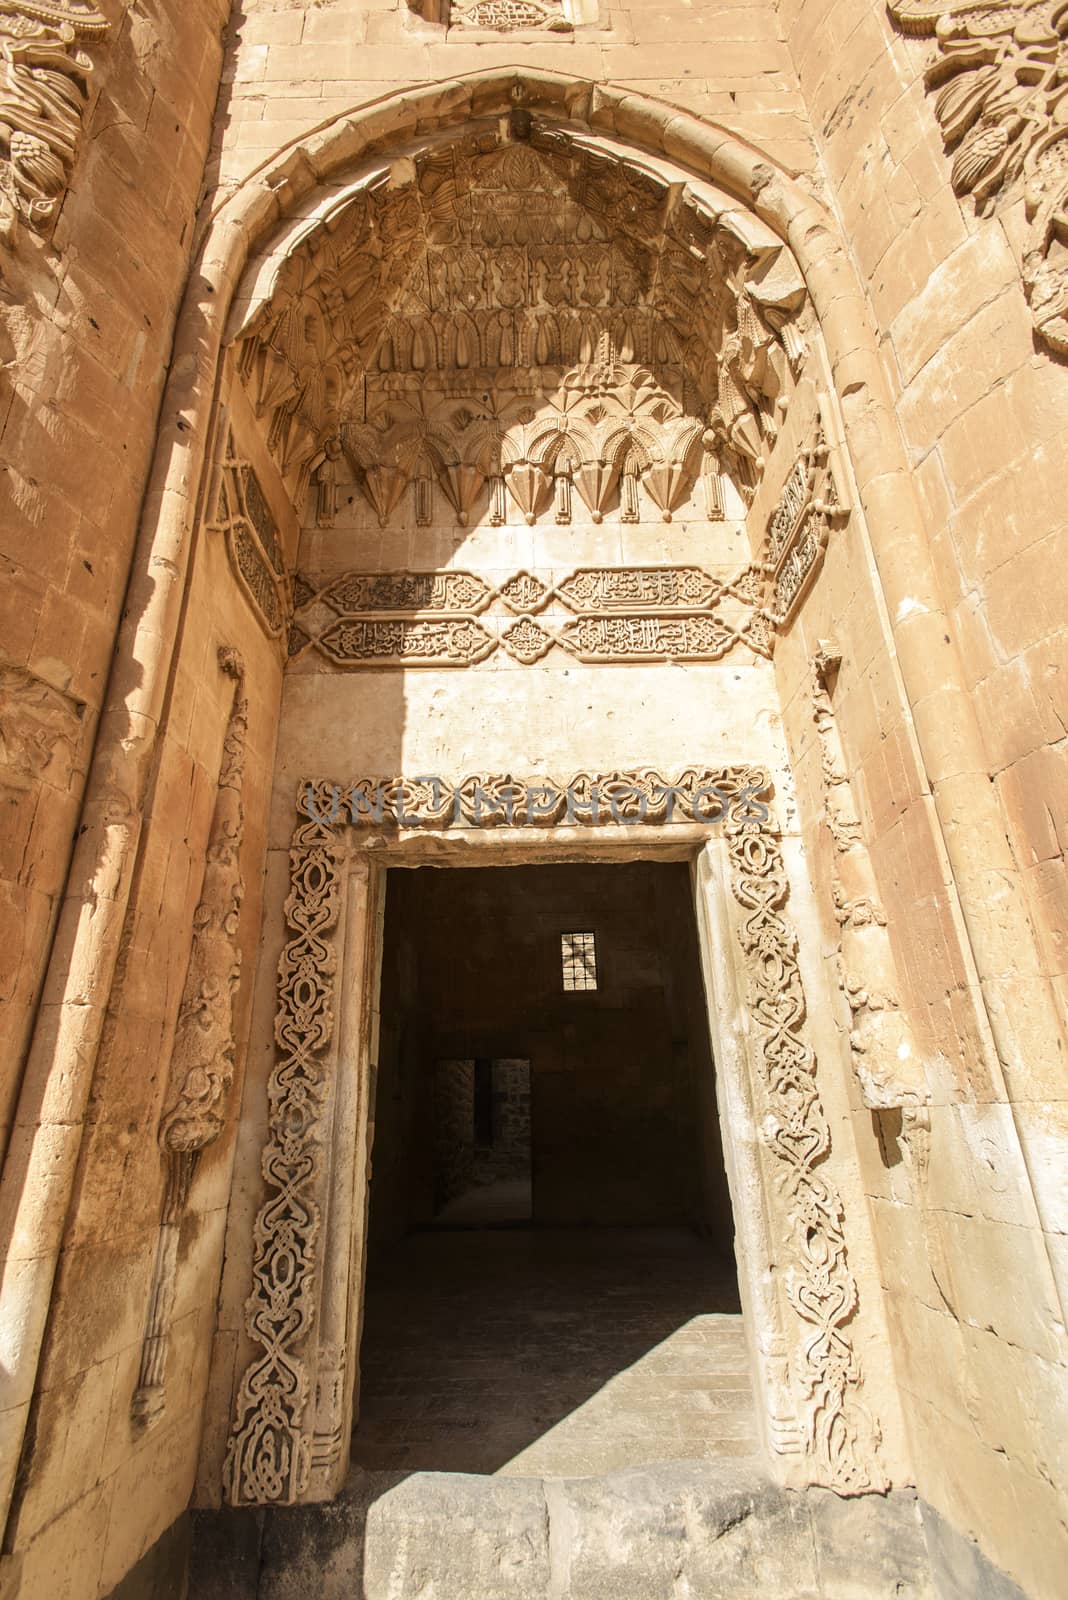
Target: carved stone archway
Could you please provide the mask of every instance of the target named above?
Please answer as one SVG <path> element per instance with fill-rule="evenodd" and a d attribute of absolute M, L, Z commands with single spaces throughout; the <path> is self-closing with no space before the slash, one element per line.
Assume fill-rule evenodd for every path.
<path fill-rule="evenodd" d="M 733 200 L 741 224 L 754 217 L 790 247 L 804 279 L 827 355 L 829 381 L 841 411 L 858 502 L 875 554 L 905 689 L 914 703 L 927 694 L 930 640 L 942 637 L 940 691 L 954 707 L 954 716 L 926 719 L 916 729 L 921 753 L 928 757 L 937 823 L 946 822 L 944 840 L 979 970 L 998 970 L 998 942 L 982 916 L 984 851 L 1002 838 L 996 799 L 988 787 L 976 791 L 969 833 L 953 827 L 955 774 L 982 769 L 982 743 L 940 594 L 884 371 L 861 291 L 833 217 L 782 170 L 729 132 L 648 97 L 519 67 L 430 85 L 359 108 L 295 141 L 265 163 L 210 216 L 181 314 L 116 659 L 103 712 L 71 876 L 93 884 L 105 859 L 113 886 L 104 915 L 84 925 L 73 942 L 76 963 L 97 973 L 105 996 L 115 969 L 158 731 L 161 726 L 195 531 L 210 499 L 213 404 L 228 321 L 249 309 L 233 303 L 247 265 L 257 260 L 264 271 L 280 226 L 310 229 L 354 168 L 388 150 L 488 117 L 535 111 L 556 128 L 611 138 L 626 148 L 667 158 L 716 184 Z M 101 1008 L 91 1005 L 68 1008 L 54 1045 L 70 1063 L 74 1097 L 89 1086 L 100 1041 Z M 42 1144 L 29 1161 L 26 1194 L 36 1197 L 44 1250 L 60 1224 L 75 1169 L 56 1181 Z M 26 1286 L 22 1312 L 13 1301 L 13 1318 L 24 1331 L 12 1375 L 28 1398 L 44 1332 L 44 1299 Z M 995 1036 L 1004 1024 L 990 1017 Z"/>
<path fill-rule="evenodd" d="M 640 494 L 666 522 L 700 477 L 708 516 L 716 516 L 722 479 L 749 502 L 814 326 L 793 254 L 752 209 L 738 208 L 728 190 L 585 124 L 529 92 L 524 79 L 491 118 L 473 97 L 468 117 L 374 143 L 276 230 L 246 265 L 224 336 L 243 397 L 220 439 L 227 520 L 252 481 L 233 459 L 232 419 L 246 411 L 294 504 L 313 491 L 319 526 L 331 526 L 341 461 L 385 528 L 402 493 L 415 493 L 416 521 L 429 520 L 430 495 L 444 496 L 462 526 L 475 511 L 493 522 L 507 494 L 530 523 L 542 512 L 567 522 L 576 495 L 596 522 L 610 505 L 627 521 Z M 353 939 L 367 980 L 375 859 L 314 816 L 297 828 L 275 1031 L 281 1047 L 268 1093 L 272 1130 L 261 1161 L 268 1194 L 256 1220 L 247 1331 L 257 1350 L 239 1380 L 223 1481 L 231 1504 L 289 1503 L 332 1496 L 339 1488 L 351 1424 L 361 1283 L 353 1262 L 364 1198 L 340 1151 L 360 1141 L 338 1108 L 366 1104 L 367 1063 L 338 1062 L 340 1027 L 332 1013 L 340 963 L 351 976 Z M 787 891 L 779 846 L 734 816 L 722 861 L 703 855 L 705 953 L 711 971 L 734 970 L 748 1048 L 734 1056 L 733 1097 L 744 1127 L 761 1130 L 745 1154 L 733 1118 L 723 1117 L 745 1242 L 746 1298 L 769 1444 L 784 1479 L 855 1493 L 886 1487 L 852 1331 L 858 1288 L 847 1262 L 842 1200 L 825 1167 L 831 1140 L 806 1039 L 795 936 L 778 913 Z M 381 634 L 358 573 L 307 596 L 286 593 L 267 539 L 261 542 L 258 583 L 238 558 L 245 586 L 295 611 L 290 651 L 316 650 L 338 667 L 363 654 L 348 635 Z M 767 656 L 774 622 L 754 570 L 731 601 L 759 608 L 735 635 Z M 803 561 L 789 598 L 780 561 L 768 561 L 769 601 L 787 611 L 813 572 Z M 731 639 L 695 613 L 701 645 L 689 641 L 682 659 L 712 659 Z M 783 562 L 812 495 L 808 458 L 797 513 L 783 531 Z M 686 773 L 678 782 L 741 784 L 763 772 Z M 535 660 L 549 637 L 525 612 L 529 653 Z M 316 599 L 336 611 L 305 634 Z M 398 666 L 411 659 L 407 640 L 391 646 Z M 359 821 L 368 794 L 347 795 Z M 440 824 L 436 793 L 423 822 Z M 404 791 L 404 811 L 428 802 Z"/>
<path fill-rule="evenodd" d="M 313 211 L 283 228 L 247 267 L 226 337 L 243 387 L 282 480 L 297 501 L 316 477 L 319 526 L 333 526 L 339 465 L 348 464 L 383 528 L 410 484 L 417 485 L 416 523 L 430 522 L 433 495 L 442 495 L 462 526 L 487 493 L 489 522 L 499 524 L 511 499 L 531 524 L 546 506 L 565 524 L 577 496 L 597 524 L 619 497 L 624 522 L 637 520 L 638 482 L 658 517 L 670 522 L 696 474 L 706 481 L 709 516 L 721 515 L 717 475 L 730 473 L 744 498 L 751 496 L 803 354 L 804 284 L 788 248 L 754 216 L 740 214 L 728 194 L 670 164 L 522 108 L 503 118 L 480 118 L 368 161 L 320 196 Z"/>

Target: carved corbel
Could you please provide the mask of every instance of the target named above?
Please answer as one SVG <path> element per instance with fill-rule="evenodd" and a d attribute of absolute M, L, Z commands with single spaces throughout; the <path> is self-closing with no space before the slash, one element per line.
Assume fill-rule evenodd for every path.
<path fill-rule="evenodd" d="M 592 522 L 599 525 L 602 521 L 619 473 L 615 463 L 602 460 L 583 461 L 574 475 L 574 485 L 590 513 Z"/>
<path fill-rule="evenodd" d="M 225 646 L 218 652 L 219 667 L 234 684 L 217 785 L 200 898 L 193 919 L 193 936 L 170 1062 L 168 1102 L 157 1133 L 166 1171 L 155 1267 L 150 1294 L 138 1384 L 131 1405 L 133 1420 L 145 1428 L 152 1425 L 164 1411 L 166 1368 L 176 1284 L 179 1239 L 190 1190 L 202 1152 L 218 1138 L 223 1129 L 234 1072 L 233 1002 L 240 974 L 239 919 L 244 889 L 239 860 L 244 830 L 243 787 L 248 704 L 243 695 L 244 663 L 237 651 Z"/>
<path fill-rule="evenodd" d="M 664 522 L 670 523 L 674 512 L 685 498 L 688 482 L 685 464 L 678 461 L 657 461 L 648 466 L 643 475 L 643 482 L 646 490 L 660 511 Z"/>
<path fill-rule="evenodd" d="M 485 481 L 484 474 L 477 466 L 457 463 L 442 463 L 438 469 L 438 479 L 445 494 L 455 512 L 460 526 L 467 526 L 470 514 Z"/>
<path fill-rule="evenodd" d="M 380 527 L 385 528 L 393 511 L 407 487 L 408 473 L 400 467 L 382 464 L 366 467 L 361 476 L 361 484 L 368 499 L 377 515 Z"/>

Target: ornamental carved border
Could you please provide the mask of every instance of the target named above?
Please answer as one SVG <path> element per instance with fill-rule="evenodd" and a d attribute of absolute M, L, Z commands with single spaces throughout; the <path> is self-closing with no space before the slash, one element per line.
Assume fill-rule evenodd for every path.
<path fill-rule="evenodd" d="M 333 939 L 341 907 L 342 827 L 350 821 L 395 822 L 399 799 L 402 820 L 431 828 L 480 824 L 479 795 L 493 797 L 492 820 L 497 826 L 599 823 L 594 793 L 613 795 L 612 823 L 663 823 L 680 799 L 698 816 L 698 796 L 716 794 L 727 843 L 732 894 L 744 912 L 737 930 L 748 979 L 747 1003 L 759 1036 L 756 1082 L 762 1143 L 772 1162 L 770 1203 L 787 1246 L 788 1263 L 780 1281 L 799 1326 L 787 1345 L 797 1424 L 794 1435 L 816 1480 L 847 1494 L 885 1487 L 877 1462 L 878 1430 L 858 1397 L 862 1371 L 849 1333 L 859 1294 L 846 1254 L 842 1200 L 823 1168 L 832 1143 L 816 1080 L 816 1060 L 802 1037 L 806 1013 L 794 931 L 782 913 L 789 890 L 778 833 L 762 796 L 771 793 L 768 775 L 757 767 L 689 768 L 671 780 L 650 769 L 601 775 L 581 773 L 566 782 L 474 774 L 453 785 L 438 779 L 362 779 L 346 788 L 320 781 L 301 784 L 290 856 L 291 886 L 285 909 L 290 935 L 279 961 L 275 1064 L 269 1083 L 269 1131 L 261 1165 L 268 1192 L 254 1227 L 253 1287 L 246 1305 L 246 1331 L 259 1349 L 240 1382 L 224 1470 L 224 1488 L 231 1505 L 299 1502 L 308 1489 L 317 1442 L 314 1430 L 315 1356 L 307 1348 L 315 1320 L 318 1283 L 324 1275 L 322 1226 L 327 1124 L 330 1116 L 336 961 Z M 390 817 L 371 815 L 384 792 L 391 800 Z M 535 796 L 556 795 L 546 812 L 537 810 Z"/>
<path fill-rule="evenodd" d="M 250 1364 L 242 1378 L 224 1469 L 224 1486 L 231 1504 L 292 1504 L 306 1492 L 312 1465 L 312 1434 L 304 1424 L 312 1378 L 301 1350 L 313 1326 L 322 1216 L 318 1197 L 324 1160 L 321 1124 L 330 1086 L 328 1048 L 333 1038 L 335 953 L 331 936 L 338 917 L 341 884 L 338 840 L 330 823 L 307 819 L 296 827 L 290 851 L 291 889 L 284 909 L 291 934 L 280 955 L 275 1033 L 278 1053 L 269 1084 L 269 1134 L 262 1158 L 262 1174 L 271 1193 L 255 1218 L 252 1292 L 246 1304 L 246 1329 L 263 1353 Z"/>
<path fill-rule="evenodd" d="M 796 1404 L 801 1446 L 829 1486 L 845 1493 L 880 1492 L 887 1486 L 878 1464 L 879 1427 L 858 1397 L 862 1373 L 849 1331 L 858 1303 L 858 1288 L 847 1258 L 842 1198 L 822 1167 L 831 1149 L 831 1137 L 816 1078 L 816 1059 L 803 1037 L 806 1005 L 798 961 L 796 933 L 782 913 L 789 891 L 781 848 L 773 826 L 726 819 L 731 888 L 744 913 L 738 932 L 746 966 L 748 1007 L 759 1031 L 760 1082 L 763 1093 L 762 1142 L 775 1161 L 773 1180 L 778 1192 L 790 1259 L 785 1275 L 785 1296 L 805 1331 L 788 1366 Z"/>
<path fill-rule="evenodd" d="M 1068 355 L 1068 124 L 1065 119 L 1068 72 L 1068 11 L 1061 0 L 991 0 L 982 4 L 960 0 L 889 0 L 889 15 L 903 34 L 935 39 L 935 56 L 924 77 L 947 150 L 952 152 L 951 183 L 957 196 L 973 196 L 977 210 L 983 214 L 1021 182 L 1029 228 L 1023 251 L 1023 282 L 1036 333 L 1055 354 Z"/>
<path fill-rule="evenodd" d="M 20 224 L 41 232 L 52 224 L 68 188 L 78 150 L 87 106 L 93 61 L 82 45 L 102 40 L 111 28 L 106 16 L 81 0 L 4 0 L 0 7 L 0 244 L 11 247 Z"/>
<path fill-rule="evenodd" d="M 495 587 L 474 574 L 464 571 L 349 573 L 317 585 L 298 573 L 295 585 L 297 615 L 289 634 L 289 654 L 293 659 L 311 647 L 340 669 L 472 666 L 501 650 L 521 665 L 533 665 L 557 646 L 585 664 L 663 661 L 715 661 L 741 643 L 763 658 L 770 657 L 774 643 L 773 619 L 764 605 L 765 577 L 763 568 L 750 565 L 728 576 L 714 577 L 697 566 L 609 568 L 578 568 L 554 583 L 524 570 Z M 554 619 L 534 615 L 555 604 L 563 613 Z"/>
<path fill-rule="evenodd" d="M 821 427 L 817 427 L 812 443 L 797 456 L 781 490 L 779 500 L 768 521 L 765 536 L 764 569 L 768 575 L 767 613 L 775 628 L 785 627 L 797 612 L 822 565 L 832 528 L 843 524 L 849 515 L 849 507 L 835 467 L 834 455 Z"/>

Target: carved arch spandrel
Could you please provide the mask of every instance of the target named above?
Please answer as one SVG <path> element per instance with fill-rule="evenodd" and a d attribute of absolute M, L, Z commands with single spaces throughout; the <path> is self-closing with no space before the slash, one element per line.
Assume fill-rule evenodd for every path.
<path fill-rule="evenodd" d="M 435 779 L 361 779 L 345 788 L 320 781 L 300 785 L 285 912 L 290 934 L 278 966 L 275 1063 L 269 1083 L 269 1131 L 261 1165 L 268 1193 L 255 1222 L 252 1291 L 246 1305 L 246 1331 L 259 1350 L 241 1377 L 224 1470 L 226 1496 L 232 1504 L 292 1504 L 308 1498 L 314 1464 L 319 1474 L 313 1494 L 328 1493 L 343 1450 L 343 1427 L 325 1428 L 315 1331 L 323 1284 L 339 1267 L 324 1258 L 323 1218 L 327 1203 L 335 1070 L 336 938 L 342 906 L 344 830 L 405 824 L 438 830 L 586 824 L 586 832 L 668 824 L 679 806 L 723 824 L 732 893 L 741 913 L 735 923 L 754 1043 L 748 1066 L 751 1099 L 760 1106 L 764 1204 L 786 1253 L 781 1296 L 790 1316 L 764 1335 L 781 1353 L 792 1418 L 775 1417 L 769 1430 L 773 1447 L 801 1454 L 808 1479 L 850 1494 L 885 1488 L 878 1457 L 879 1430 L 862 1401 L 862 1373 L 850 1330 L 859 1296 L 846 1251 L 842 1202 L 826 1165 L 832 1139 L 817 1084 L 815 1058 L 804 1037 L 805 1004 L 793 930 L 783 912 L 789 890 L 776 826 L 762 797 L 771 791 L 766 772 L 752 767 L 690 768 L 669 778 L 652 770 L 574 775 L 566 781 L 477 774 L 451 784 Z M 326 1388 L 342 1397 L 347 1385 L 332 1367 Z"/>

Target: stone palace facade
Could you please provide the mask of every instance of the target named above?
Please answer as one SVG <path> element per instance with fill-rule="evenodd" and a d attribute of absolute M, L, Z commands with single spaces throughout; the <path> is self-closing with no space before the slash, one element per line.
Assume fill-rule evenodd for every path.
<path fill-rule="evenodd" d="M 0 1595 L 40 1600 L 662 1595 L 1055 1600 L 1068 1569 L 1068 1240 L 1068 11 L 1049 0 L 191 0 L 0 0 L 1 862 Z M 508 1313 L 513 1349 L 556 1295 L 568 1250 L 623 1264 L 640 1233 L 650 1257 L 631 1350 L 603 1357 L 589 1392 L 638 1397 L 584 1434 L 568 1382 L 601 1343 L 606 1287 L 523 1369 L 559 1424 L 555 1456 L 536 1425 L 484 1468 L 415 1429 L 442 1398 L 447 1322 L 410 1297 L 375 1312 L 376 1262 L 409 1297 L 462 1272 L 469 1311 L 535 1249 L 545 1298 L 524 1278 Z M 725 1293 L 673 1316 L 657 1273 L 685 1237 L 729 1260 Z M 454 1427 L 484 1441 L 521 1402 L 489 1352 Z M 655 1387 L 702 1329 L 738 1357 Z M 510 1206 L 509 1228 L 445 1226 L 466 1193 Z M 747 1421 L 716 1426 L 723 1394 L 744 1393 Z M 397 1377 L 418 1331 L 422 1377 Z"/>

